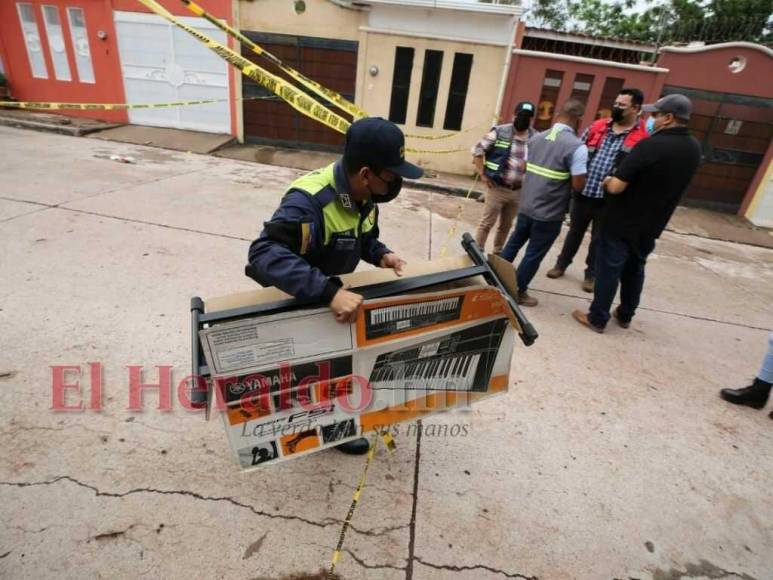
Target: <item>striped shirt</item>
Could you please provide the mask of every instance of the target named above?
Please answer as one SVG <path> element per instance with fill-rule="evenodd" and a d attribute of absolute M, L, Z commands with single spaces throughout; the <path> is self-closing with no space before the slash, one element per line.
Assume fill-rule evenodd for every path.
<path fill-rule="evenodd" d="M 528 153 L 527 139 L 535 134 L 534 130 L 530 128 L 526 139 L 519 138 L 514 131 L 510 154 L 502 175 L 503 182 L 511 189 L 516 189 L 520 188 L 523 180 Z M 496 130 L 493 127 L 471 150 L 474 157 L 485 156 L 493 147 L 497 140 Z"/>

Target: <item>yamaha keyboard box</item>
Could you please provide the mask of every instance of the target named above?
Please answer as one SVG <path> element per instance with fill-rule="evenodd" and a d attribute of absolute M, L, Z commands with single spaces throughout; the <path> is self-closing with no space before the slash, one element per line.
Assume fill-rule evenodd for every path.
<path fill-rule="evenodd" d="M 488 283 L 483 276 L 473 276 L 412 289 L 411 280 L 442 281 L 444 273 L 472 267 L 468 256 L 409 264 L 402 279 L 389 270 L 370 270 L 341 277 L 351 289 L 384 287 L 389 296 L 366 299 L 353 324 L 339 324 L 326 306 L 271 308 L 261 313 L 259 306 L 280 304 L 289 297 L 271 288 L 206 301 L 197 336 L 209 387 L 209 414 L 221 413 L 230 446 L 241 468 L 248 470 L 309 454 L 373 432 L 397 423 L 460 407 L 507 391 L 513 351 L 520 325 L 510 305 L 509 292 Z M 391 295 L 389 284 L 404 284 L 407 292 Z M 218 311 L 229 315 L 217 318 Z"/>

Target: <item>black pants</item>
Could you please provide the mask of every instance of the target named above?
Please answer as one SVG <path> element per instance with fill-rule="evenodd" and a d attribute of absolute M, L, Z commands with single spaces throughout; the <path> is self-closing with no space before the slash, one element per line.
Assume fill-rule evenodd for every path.
<path fill-rule="evenodd" d="M 595 279 L 595 267 L 596 249 L 604 201 L 603 198 L 591 198 L 574 192 L 570 210 L 570 226 L 569 231 L 564 241 L 562 249 L 556 263 L 557 268 L 565 270 L 569 267 L 579 248 L 590 223 L 592 222 L 591 241 L 586 259 L 585 279 Z"/>
<path fill-rule="evenodd" d="M 597 327 L 605 327 L 610 317 L 610 310 L 619 286 L 620 290 L 620 304 L 618 312 L 621 321 L 630 322 L 638 307 L 645 277 L 645 267 L 647 258 L 655 246 L 655 238 L 642 238 L 637 241 L 626 240 L 617 235 L 607 231 L 601 231 L 599 237 L 596 270 L 597 275 L 594 290 L 594 297 L 589 310 L 588 319 Z"/>

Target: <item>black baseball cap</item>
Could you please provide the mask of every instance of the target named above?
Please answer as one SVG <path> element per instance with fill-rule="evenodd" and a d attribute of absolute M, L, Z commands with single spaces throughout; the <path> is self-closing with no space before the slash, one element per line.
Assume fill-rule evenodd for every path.
<path fill-rule="evenodd" d="M 385 119 L 378 117 L 367 117 L 353 122 L 347 131 L 344 152 L 344 157 L 348 159 L 354 159 L 376 167 L 386 169 L 402 177 L 410 179 L 417 179 L 423 176 L 423 169 L 405 160 L 405 139 L 403 133 L 397 125 Z"/>
<path fill-rule="evenodd" d="M 652 113 L 656 112 L 663 113 L 670 113 L 680 120 L 689 121 L 692 110 L 692 102 L 687 96 L 676 93 L 663 97 L 653 104 L 647 104 L 642 107 L 642 111 Z"/>
<path fill-rule="evenodd" d="M 528 112 L 533 117 L 537 109 L 533 103 L 525 101 L 526 102 L 520 102 L 516 105 L 515 112 L 516 115 L 522 112 Z"/>

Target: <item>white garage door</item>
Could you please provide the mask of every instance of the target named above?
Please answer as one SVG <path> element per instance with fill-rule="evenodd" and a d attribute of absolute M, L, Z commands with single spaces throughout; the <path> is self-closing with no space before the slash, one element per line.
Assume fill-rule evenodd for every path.
<path fill-rule="evenodd" d="M 189 34 L 155 15 L 115 11 L 114 15 L 127 103 L 164 102 L 205 99 L 227 99 L 229 95 L 227 70 L 228 64 Z M 196 130 L 219 133 L 231 133 L 230 107 L 227 100 L 219 103 L 160 109 L 129 110 L 129 121 L 133 124 Z M 226 35 L 204 19 L 183 17 L 181 21 L 200 30 L 219 42 L 226 44 Z"/>

